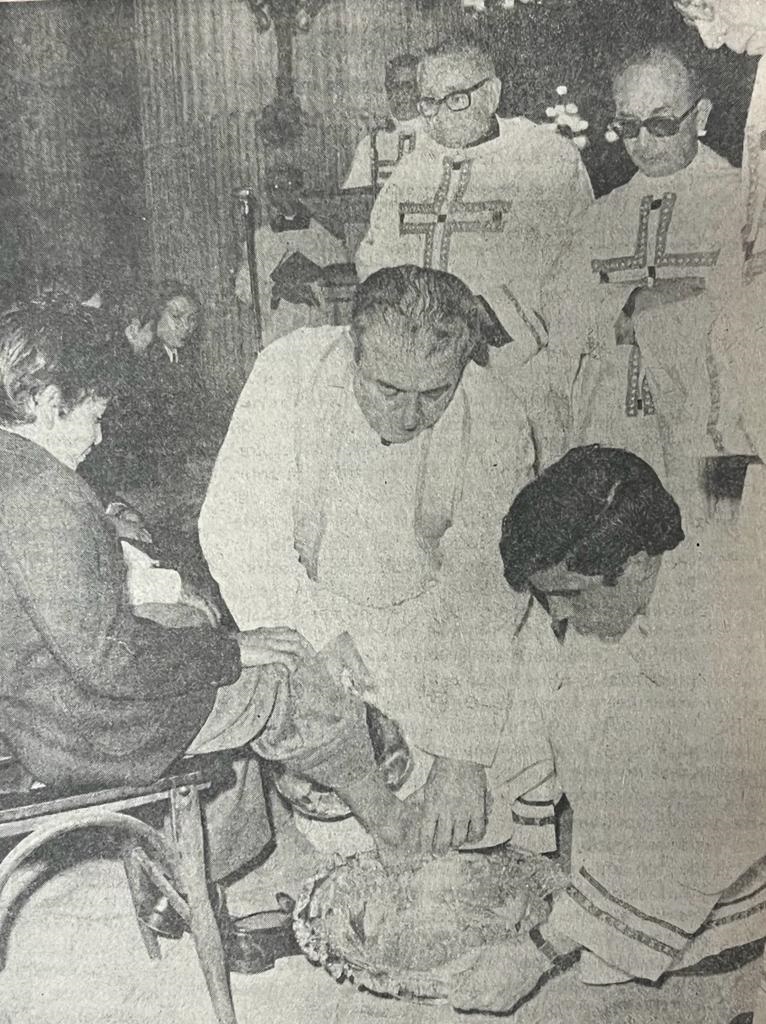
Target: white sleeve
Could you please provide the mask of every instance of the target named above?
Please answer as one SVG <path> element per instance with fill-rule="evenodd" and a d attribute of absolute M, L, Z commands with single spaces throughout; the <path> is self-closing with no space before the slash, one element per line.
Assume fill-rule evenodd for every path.
<path fill-rule="evenodd" d="M 300 382 L 296 340 L 304 333 L 300 331 L 269 346 L 260 354 L 236 406 L 224 444 L 219 452 L 201 514 L 199 526 L 202 549 L 223 596 L 240 629 L 247 629 L 267 625 L 292 625 L 294 597 L 304 573 L 293 546 L 293 502 L 296 483 L 295 456 L 296 406 Z"/>
<path fill-rule="evenodd" d="M 372 160 L 371 137 L 368 135 L 359 142 L 356 148 L 350 169 L 341 189 L 346 190 L 371 186 Z"/>
<path fill-rule="evenodd" d="M 428 679 L 434 690 L 433 706 L 439 712 L 423 718 L 416 744 L 430 754 L 489 765 L 494 761 L 506 714 L 512 677 L 512 638 L 528 604 L 526 596 L 513 593 L 505 581 L 499 547 L 502 520 L 518 490 L 531 478 L 534 456 L 530 427 L 522 414 L 504 415 L 501 408 L 482 417 L 482 424 L 496 422 L 495 436 L 486 436 L 480 452 L 474 444 L 466 471 L 462 500 L 440 546 L 443 558 L 438 583 L 432 594 L 433 620 L 427 636 L 413 637 L 423 670 L 421 686 L 413 702 L 422 700 Z M 405 647 L 409 638 L 402 636 L 399 642 Z"/>
<path fill-rule="evenodd" d="M 395 266 L 410 262 L 407 257 L 407 247 L 402 243 L 399 231 L 399 208 L 400 192 L 399 183 L 410 162 L 410 158 L 404 158 L 397 166 L 377 197 L 372 210 L 369 229 L 356 253 L 355 262 L 359 280 L 363 281 L 374 272 L 384 267 Z"/>

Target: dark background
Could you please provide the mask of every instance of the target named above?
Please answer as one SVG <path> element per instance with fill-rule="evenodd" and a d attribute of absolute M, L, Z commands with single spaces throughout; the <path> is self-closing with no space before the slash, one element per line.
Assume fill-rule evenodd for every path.
<path fill-rule="evenodd" d="M 273 98 L 277 64 L 273 30 L 260 35 L 245 0 L 44 0 L 33 3 L 0 3 L 0 291 L 6 299 L 55 276 L 85 290 L 110 278 L 128 287 L 144 278 L 181 277 L 195 286 L 205 301 L 207 332 L 200 351 L 202 366 L 231 398 L 253 361 L 253 325 L 233 301 L 231 275 L 242 240 L 242 227 L 230 190 L 247 182 L 257 188 L 274 147 L 259 134 L 259 116 Z M 671 0 L 545 0 L 479 16 L 465 15 L 458 0 L 328 0 L 307 33 L 296 36 L 294 48 L 295 93 L 306 115 L 306 129 L 287 154 L 303 165 L 309 187 L 329 192 L 336 188 L 365 129 L 359 110 L 384 111 L 383 71 L 386 59 L 403 50 L 417 51 L 467 27 L 489 43 L 505 83 L 502 113 L 521 113 L 541 121 L 562 83 L 591 124 L 590 143 L 583 155 L 599 195 L 627 179 L 631 169 L 619 144 L 606 144 L 602 134 L 611 115 L 609 69 L 624 50 L 648 39 L 681 40 L 706 67 L 715 106 L 707 141 L 737 164 L 755 63 L 724 50 L 709 54 L 673 10 Z"/>

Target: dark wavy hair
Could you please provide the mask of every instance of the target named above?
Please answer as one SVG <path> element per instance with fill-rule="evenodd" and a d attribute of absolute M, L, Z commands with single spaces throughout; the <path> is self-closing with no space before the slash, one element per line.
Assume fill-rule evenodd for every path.
<path fill-rule="evenodd" d="M 486 346 L 482 332 L 482 313 L 477 298 L 463 281 L 448 272 L 411 265 L 402 265 L 378 270 L 357 286 L 352 309 L 351 324 L 355 344 L 354 355 L 359 360 L 364 333 L 371 323 L 397 330 L 398 335 L 413 349 L 421 349 L 426 357 L 454 350 L 464 365 L 472 358 L 483 365 L 486 361 Z"/>
<path fill-rule="evenodd" d="M 112 340 L 103 317 L 98 311 L 81 306 L 77 300 L 59 296 L 18 305 L 0 314 L 0 425 L 13 426 L 34 421 L 34 398 L 49 386 L 53 386 L 60 392 L 62 413 L 68 412 L 89 397 L 109 400 L 118 389 L 119 373 Z"/>
<path fill-rule="evenodd" d="M 588 576 L 603 576 L 606 583 L 616 583 L 629 559 L 640 552 L 657 555 L 675 548 L 684 538 L 679 507 L 649 465 L 630 451 L 589 445 L 572 449 L 520 492 L 503 521 L 500 546 L 505 577 L 511 588 L 519 592 L 527 592 L 532 574 L 563 563 L 568 570 Z"/>

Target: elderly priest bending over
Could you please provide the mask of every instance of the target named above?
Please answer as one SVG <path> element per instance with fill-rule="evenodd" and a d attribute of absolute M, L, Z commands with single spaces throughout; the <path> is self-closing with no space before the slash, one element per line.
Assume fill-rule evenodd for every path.
<path fill-rule="evenodd" d="M 301 330 L 276 342 L 261 354 L 244 389 L 214 471 L 200 522 L 201 542 L 212 571 L 240 628 L 272 621 L 289 623 L 319 645 L 342 630 L 350 632 L 377 686 L 369 698 L 400 723 L 410 744 L 420 751 L 425 790 L 424 846 L 439 850 L 481 838 L 485 817 L 485 766 L 492 763 L 508 700 L 507 648 L 527 602 L 504 587 L 496 538 L 504 501 L 532 476 L 534 454 L 527 417 L 482 345 L 474 296 L 460 280 L 440 271 L 404 266 L 380 270 L 357 288 L 351 326 Z"/>
<path fill-rule="evenodd" d="M 537 602 L 518 639 L 528 661 L 514 695 L 507 727 L 517 755 L 515 778 L 539 812 L 543 799 L 565 792 L 574 812 L 569 885 L 554 898 L 551 918 L 520 945 L 490 948 L 455 966 L 452 999 L 457 1007 L 509 1010 L 542 979 L 570 965 L 580 950 L 580 980 L 595 985 L 658 977 L 766 936 L 766 799 L 764 795 L 766 695 L 763 685 L 762 570 L 746 568 L 699 543 L 685 541 L 678 507 L 647 463 L 625 450 L 593 447 L 574 449 L 519 493 L 503 525 L 502 551 L 507 581 L 514 590 L 530 591 Z"/>

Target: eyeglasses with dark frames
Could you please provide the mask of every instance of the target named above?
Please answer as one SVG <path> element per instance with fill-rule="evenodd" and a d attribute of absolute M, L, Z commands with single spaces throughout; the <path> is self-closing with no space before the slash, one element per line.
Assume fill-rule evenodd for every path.
<path fill-rule="evenodd" d="M 488 76 L 470 87 L 452 92 L 440 98 L 430 97 L 421 97 L 417 104 L 417 109 L 424 118 L 433 118 L 443 104 L 449 111 L 456 112 L 465 110 L 471 107 L 473 93 L 492 80 L 493 76 Z"/>
<path fill-rule="evenodd" d="M 677 135 L 683 123 L 697 108 L 703 97 L 698 97 L 690 107 L 680 115 L 654 115 L 642 120 L 634 117 L 616 118 L 608 125 L 608 129 L 621 139 L 635 140 L 639 136 L 642 128 L 646 128 L 651 135 L 658 138 L 668 138 Z"/>

